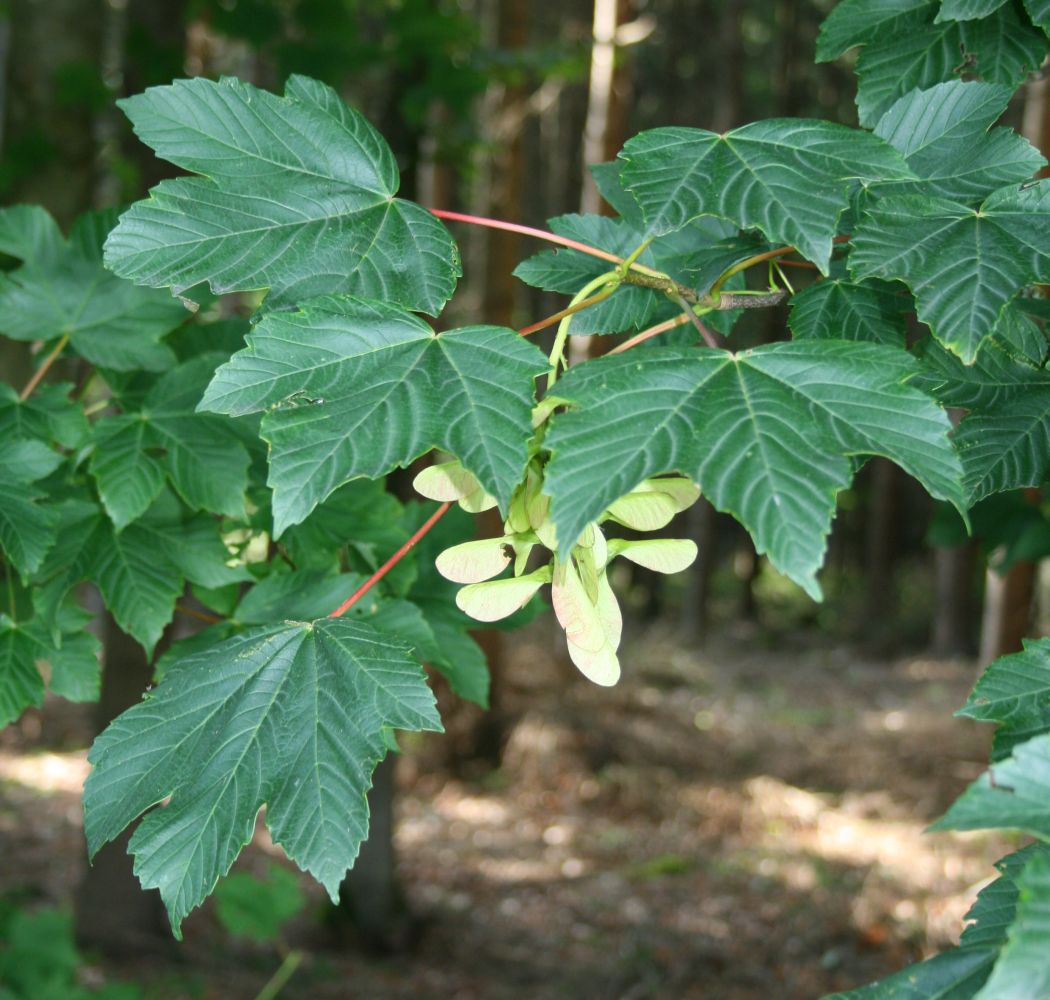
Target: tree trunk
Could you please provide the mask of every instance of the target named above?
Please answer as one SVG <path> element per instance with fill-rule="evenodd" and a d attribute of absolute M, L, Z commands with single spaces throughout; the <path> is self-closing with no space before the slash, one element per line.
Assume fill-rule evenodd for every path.
<path fill-rule="evenodd" d="M 761 571 L 761 562 L 749 533 L 744 533 L 734 559 L 734 568 L 740 584 L 737 602 L 737 616 L 739 620 L 750 623 L 758 621 L 758 604 L 755 592 L 755 585 Z"/>
<path fill-rule="evenodd" d="M 414 926 L 396 871 L 396 853 L 394 843 L 394 807 L 396 788 L 396 755 L 391 753 L 376 768 L 368 800 L 370 814 L 368 838 L 362 845 L 354 867 L 341 885 L 339 911 L 350 919 L 361 944 L 369 952 L 379 954 L 403 952 L 411 946 Z"/>
<path fill-rule="evenodd" d="M 614 158 L 626 139 L 626 121 L 630 78 L 628 62 L 617 58 L 620 29 L 632 16 L 631 0 L 594 0 L 591 62 L 587 106 L 583 132 L 580 212 L 584 214 L 616 214 L 601 198 L 589 169 L 590 165 L 605 162 Z M 583 335 L 571 337 L 568 347 L 569 361 L 573 364 L 604 355 L 614 346 L 610 338 L 602 336 Z"/>
<path fill-rule="evenodd" d="M 489 163 L 487 215 L 514 221 L 522 216 L 524 184 L 524 164 L 521 108 L 528 94 L 523 84 L 506 85 L 493 100 L 486 116 L 493 129 L 485 129 L 495 141 L 496 150 Z M 514 233 L 490 229 L 485 232 L 486 249 L 484 275 L 483 313 L 485 322 L 505 326 L 514 326 L 516 315 L 516 295 L 519 284 L 511 273 L 522 257 L 522 238 Z M 528 4 L 522 0 L 497 0 L 497 46 L 501 49 L 522 49 L 528 42 Z"/>
<path fill-rule="evenodd" d="M 628 62 L 617 56 L 620 28 L 632 18 L 632 0 L 594 0 L 591 59 L 587 107 L 582 142 L 583 172 L 581 199 L 581 212 L 595 214 L 609 211 L 602 201 L 588 169 L 590 165 L 608 161 L 614 157 L 625 141 L 627 109 L 630 78 Z"/>
<path fill-rule="evenodd" d="M 710 616 L 710 598 L 711 580 L 716 560 L 716 511 L 706 498 L 701 497 L 686 515 L 689 537 L 696 543 L 698 550 L 697 559 L 688 572 L 681 617 L 682 631 L 686 641 L 695 645 L 706 641 Z"/>
<path fill-rule="evenodd" d="M 74 905 L 76 938 L 80 944 L 117 957 L 165 947 L 173 939 L 158 890 L 144 890 L 132 872 L 133 860 L 126 852 L 132 830 L 128 830 L 101 849 L 85 872 L 75 896 Z M 96 715 L 97 728 L 99 732 L 122 712 L 138 703 L 152 678 L 152 669 L 141 646 L 117 627 L 110 614 L 104 612 L 101 617 L 104 652 L 101 693 Z"/>
<path fill-rule="evenodd" d="M 892 647 L 896 606 L 894 583 L 897 539 L 895 528 L 897 517 L 896 467 L 886 459 L 876 456 L 870 463 L 869 490 L 870 506 L 865 523 L 865 619 L 863 627 L 866 639 L 878 653 L 886 653 Z"/>
<path fill-rule="evenodd" d="M 743 4 L 736 0 L 722 0 L 718 23 L 718 43 L 716 57 L 718 61 L 718 71 L 713 82 L 713 94 L 710 123 L 701 123 L 715 131 L 723 132 L 742 124 L 744 93 L 743 71 L 746 64 L 743 52 L 743 37 L 741 22 Z"/>
<path fill-rule="evenodd" d="M 979 664 L 982 668 L 999 657 L 1022 650 L 1022 639 L 1029 634 L 1035 590 L 1036 564 L 1029 561 L 1021 561 L 1014 564 L 1002 575 L 990 568 L 986 571 L 984 604 L 979 655 Z"/>
<path fill-rule="evenodd" d="M 973 634 L 973 580 L 976 557 L 975 543 L 969 542 L 960 546 L 934 548 L 935 602 L 931 639 L 931 653 L 942 657 L 965 656 L 972 654 Z"/>
<path fill-rule="evenodd" d="M 93 202 L 96 171 L 94 124 L 96 101 L 105 91 L 99 73 L 104 15 L 102 0 L 48 0 L 47 4 L 30 0 L 10 0 L 10 47 L 5 115 L 5 185 L 0 194 L 5 202 L 44 203 L 64 227 Z"/>

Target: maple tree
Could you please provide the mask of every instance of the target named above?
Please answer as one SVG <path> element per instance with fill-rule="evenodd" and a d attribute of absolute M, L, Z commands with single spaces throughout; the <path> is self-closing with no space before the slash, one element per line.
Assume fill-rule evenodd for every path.
<path fill-rule="evenodd" d="M 120 102 L 142 141 L 190 175 L 163 182 L 124 213 L 89 213 L 65 237 L 43 209 L 21 206 L 0 210 L 0 250 L 17 263 L 0 275 L 0 333 L 42 343 L 36 375 L 20 390 L 0 384 L 0 537 L 7 599 L 0 621 L 0 722 L 8 723 L 50 690 L 76 700 L 98 695 L 98 654 L 73 588 L 90 580 L 121 627 L 152 655 L 187 586 L 208 609 L 208 627 L 157 658 L 160 683 L 95 741 L 84 802 L 92 853 L 145 812 L 130 845 L 142 885 L 159 888 L 174 927 L 207 897 L 249 839 L 262 805 L 273 839 L 334 896 L 367 831 L 366 795 L 376 763 L 396 745 L 395 732 L 441 729 L 422 663 L 443 672 L 459 695 L 485 704 L 488 673 L 470 623 L 514 620 L 547 584 L 573 663 L 600 685 L 617 682 L 621 616 L 606 568 L 618 556 L 663 573 L 685 569 L 697 552 L 689 540 L 613 538 L 609 527 L 657 531 L 702 495 L 747 528 L 759 552 L 814 597 L 837 499 L 869 455 L 889 458 L 962 515 L 988 496 L 1044 483 L 1050 451 L 1045 299 L 1035 285 L 1050 281 L 1050 181 L 1032 179 L 1046 161 L 1023 137 L 996 124 L 1013 92 L 1047 55 L 1050 7 L 1040 0 L 843 0 L 824 22 L 816 57 L 830 60 L 857 46 L 859 128 L 812 120 L 765 120 L 721 134 L 691 127 L 643 131 L 593 176 L 616 216 L 563 216 L 531 234 L 554 244 L 517 266 L 521 281 L 573 297 L 565 310 L 520 332 L 488 324 L 437 332 L 419 315 L 439 316 L 462 271 L 447 223 L 515 224 L 432 211 L 397 197 L 398 169 L 384 138 L 322 82 L 294 76 L 280 97 L 234 79 L 177 81 Z M 1042 640 L 990 667 L 962 714 L 1000 723 L 991 767 L 938 822 L 939 829 L 1018 828 L 1040 840 L 1000 863 L 1000 878 L 980 894 L 959 947 L 852 996 L 1042 996 L 1050 975 L 1035 928 L 1049 906 L 1050 644 Z M 731 341 L 741 311 L 790 302 L 790 339 L 741 351 Z M 434 451 L 436 459 L 415 478 L 418 494 L 441 505 L 403 504 L 384 491 L 381 477 Z M 609 356 L 564 369 L 568 337 L 625 334 Z M 77 387 L 43 379 L 65 353 L 83 358 L 90 376 Z M 215 297 L 236 290 L 258 302 L 251 320 L 226 318 Z M 503 535 L 474 540 L 470 514 L 499 507 Z M 549 357 L 521 335 L 558 325 Z M 817 279 L 796 293 L 782 264 L 812 269 Z M 944 407 L 966 411 L 955 429 Z M 923 336 L 906 333 L 913 312 Z"/>

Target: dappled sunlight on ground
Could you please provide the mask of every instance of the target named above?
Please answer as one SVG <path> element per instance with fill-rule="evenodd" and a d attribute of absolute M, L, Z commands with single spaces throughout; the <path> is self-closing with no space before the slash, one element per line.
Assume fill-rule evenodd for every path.
<path fill-rule="evenodd" d="M 386 962 L 320 950 L 316 932 L 300 929 L 313 953 L 281 997 L 332 1000 L 349 996 L 556 1000 L 640 998 L 811 998 L 870 980 L 958 940 L 963 915 L 979 888 L 994 876 L 992 862 L 1018 845 L 1004 836 L 923 833 L 925 828 L 984 767 L 987 729 L 951 717 L 970 689 L 974 671 L 967 663 L 921 659 L 869 663 L 843 647 L 769 651 L 725 637 L 701 651 L 684 649 L 659 631 L 626 646 L 624 682 L 612 690 L 593 688 L 551 655 L 542 621 L 515 645 L 504 688 L 508 727 L 502 767 L 468 780 L 449 778 L 440 735 L 409 739 L 400 766 L 397 840 L 406 890 L 422 931 L 415 954 Z M 78 794 L 87 769 L 84 752 L 37 752 L 8 742 L 0 746 L 0 846 L 6 858 L 3 889 L 30 888 L 55 901 L 67 900 L 84 858 Z M 158 999 L 238 997 L 237 976 L 245 977 L 243 996 L 253 996 L 269 958 L 228 954 L 206 912 L 187 921 L 187 952 L 199 974 L 192 994 L 173 984 Z M 261 825 L 242 865 L 278 854 Z M 322 907 L 322 892 L 311 884 L 310 897 Z"/>
<path fill-rule="evenodd" d="M 86 758 L 86 751 L 59 753 L 44 752 L 27 754 L 13 754 L 0 751 L 0 781 L 14 781 L 39 794 L 63 792 L 79 795 L 89 770 Z"/>

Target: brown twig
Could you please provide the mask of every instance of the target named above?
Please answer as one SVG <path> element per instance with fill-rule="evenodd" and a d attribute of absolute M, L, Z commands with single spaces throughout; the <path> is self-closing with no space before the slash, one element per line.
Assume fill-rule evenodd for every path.
<path fill-rule="evenodd" d="M 25 386 L 19 396 L 20 400 L 24 401 L 31 396 L 68 343 L 71 335 L 67 333 L 63 335 Z"/>
<path fill-rule="evenodd" d="M 712 332 L 703 323 L 683 297 L 679 295 L 676 298 L 683 311 L 683 313 L 692 323 L 699 333 L 704 342 L 711 348 L 718 349 L 720 345 Z"/>
<path fill-rule="evenodd" d="M 218 623 L 224 620 L 222 617 L 206 612 L 200 611 L 176 602 L 175 609 L 176 611 L 187 616 L 212 624 Z"/>

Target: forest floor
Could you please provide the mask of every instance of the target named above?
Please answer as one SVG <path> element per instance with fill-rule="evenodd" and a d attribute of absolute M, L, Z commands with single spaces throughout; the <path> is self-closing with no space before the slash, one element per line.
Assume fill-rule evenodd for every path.
<path fill-rule="evenodd" d="M 719 1000 L 807 1000 L 864 983 L 957 941 L 965 910 L 994 873 L 992 863 L 1017 845 L 1006 836 L 923 833 L 986 763 L 990 729 L 953 717 L 975 680 L 972 663 L 915 657 L 877 661 L 808 633 L 769 638 L 741 627 L 714 637 L 701 649 L 686 648 L 666 630 L 638 631 L 623 653 L 625 678 L 611 691 L 590 686 L 552 655 L 552 628 L 542 620 L 511 641 L 502 700 L 508 736 L 499 769 L 449 767 L 448 747 L 458 736 L 407 739 L 399 765 L 398 844 L 403 881 L 418 924 L 410 953 L 369 959 L 326 938 L 319 919 L 324 896 L 310 884 L 311 919 L 301 918 L 288 935 L 308 956 L 280 995 L 285 1000 L 628 1000 L 700 998 Z M 29 715 L 0 742 L 0 894 L 19 893 L 40 902 L 69 905 L 83 862 L 79 790 L 87 769 L 84 749 L 87 714 L 56 705 Z M 149 1000 L 252 1000 L 281 961 L 273 951 L 230 942 L 207 907 L 186 922 L 186 941 L 171 958 L 144 957 L 118 965 L 90 960 L 85 973 L 93 982 L 119 977 L 138 981 Z M 274 851 L 261 829 L 237 866 L 257 867 Z"/>

